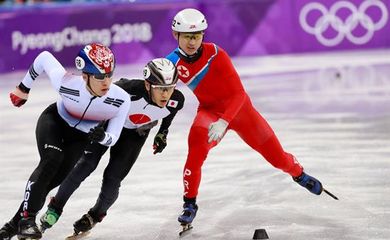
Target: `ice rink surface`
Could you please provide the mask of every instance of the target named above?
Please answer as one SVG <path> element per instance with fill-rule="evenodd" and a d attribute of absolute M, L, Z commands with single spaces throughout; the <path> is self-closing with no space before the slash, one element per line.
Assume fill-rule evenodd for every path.
<path fill-rule="evenodd" d="M 243 83 L 255 106 L 269 122 L 275 131 L 286 151 L 293 153 L 305 168 L 308 173 L 320 179 L 325 187 L 339 197 L 339 202 L 324 194 L 319 196 L 313 195 L 292 181 L 291 177 L 274 168 L 259 155 L 242 142 L 234 132 L 228 132 L 222 142 L 211 151 L 203 169 L 203 177 L 198 199 L 199 209 L 192 232 L 186 239 L 218 240 L 250 240 L 255 229 L 264 228 L 272 240 L 369 240 L 390 240 L 390 50 L 377 51 L 233 59 L 242 78 Z M 122 184 L 120 196 L 103 221 L 97 225 L 86 239 L 167 240 L 178 239 L 179 225 L 176 219 L 182 208 L 182 188 L 181 177 L 187 151 L 187 134 L 196 110 L 197 101 L 184 86 L 179 86 L 186 96 L 186 105 L 178 115 L 170 129 L 167 148 L 159 155 L 152 155 L 152 142 L 156 129 L 153 130 L 136 164 Z M 0 225 L 11 219 L 22 199 L 25 182 L 39 161 L 35 140 L 35 127 L 38 116 L 57 97 L 45 74 L 36 80 L 27 103 L 19 109 L 11 106 L 8 95 L 24 76 L 25 71 L 1 75 L 0 86 Z M 73 222 L 81 217 L 95 202 L 100 186 L 103 170 L 107 162 L 107 153 L 99 167 L 81 186 L 70 199 L 58 223 L 46 232 L 43 239 L 50 240 L 63 239 L 72 232 Z M 115 77 L 141 77 L 142 65 L 118 66 Z"/>

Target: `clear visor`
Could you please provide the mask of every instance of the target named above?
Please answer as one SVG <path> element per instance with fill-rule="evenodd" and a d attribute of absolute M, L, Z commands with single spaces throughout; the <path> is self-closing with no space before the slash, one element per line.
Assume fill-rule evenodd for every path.
<path fill-rule="evenodd" d="M 161 92 L 166 91 L 173 91 L 175 89 L 176 85 L 177 84 L 172 84 L 168 85 L 151 85 L 152 89 L 157 90 Z"/>
<path fill-rule="evenodd" d="M 184 39 L 189 41 L 190 40 L 195 40 L 197 41 L 202 39 L 204 34 L 203 32 L 197 32 L 195 33 L 181 33 L 181 34 Z"/>
<path fill-rule="evenodd" d="M 111 78 L 113 76 L 113 72 L 109 72 L 111 73 L 103 74 L 91 74 L 96 80 L 101 81 L 102 81 L 106 78 Z"/>

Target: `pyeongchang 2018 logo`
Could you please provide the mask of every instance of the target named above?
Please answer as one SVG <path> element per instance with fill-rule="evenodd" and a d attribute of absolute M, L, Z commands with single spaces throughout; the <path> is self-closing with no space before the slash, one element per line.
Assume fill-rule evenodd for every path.
<path fill-rule="evenodd" d="M 385 4 L 379 0 L 365 0 L 358 7 L 348 1 L 340 1 L 336 2 L 328 9 L 320 3 L 316 2 L 312 2 L 307 4 L 301 9 L 299 18 L 300 24 L 304 31 L 315 36 L 316 38 L 322 45 L 330 47 L 338 45 L 346 38 L 353 44 L 360 45 L 367 43 L 371 40 L 375 32 L 383 28 L 388 23 L 388 10 Z"/>

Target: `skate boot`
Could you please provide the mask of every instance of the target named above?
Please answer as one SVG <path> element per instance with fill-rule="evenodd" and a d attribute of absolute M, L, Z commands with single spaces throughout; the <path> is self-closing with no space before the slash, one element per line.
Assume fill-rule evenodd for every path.
<path fill-rule="evenodd" d="M 85 214 L 78 220 L 73 224 L 75 233 L 86 232 L 90 230 L 99 222 L 100 222 L 99 219 L 95 218 L 88 212 L 89 213 Z"/>
<path fill-rule="evenodd" d="M 198 207 L 196 203 L 184 203 L 183 208 L 181 215 L 179 215 L 178 220 L 182 225 L 185 224 L 191 224 L 195 217 L 198 209 Z"/>
<path fill-rule="evenodd" d="M 18 227 L 18 231 L 17 235 L 18 239 L 23 240 L 34 240 L 39 239 L 42 237 L 42 233 L 41 232 L 37 226 L 35 221 L 35 217 L 29 217 L 25 218 L 22 218 L 19 222 Z"/>
<path fill-rule="evenodd" d="M 102 221 L 102 220 L 105 215 L 104 215 L 99 218 L 94 215 L 90 210 L 87 214 L 85 214 L 78 220 L 73 224 L 74 229 L 74 233 L 66 238 L 66 240 L 73 240 L 82 238 L 86 236 L 90 233 L 90 231 L 97 223 Z"/>
<path fill-rule="evenodd" d="M 60 213 L 59 213 L 53 208 L 48 207 L 48 209 L 45 213 L 40 219 L 41 224 L 40 228 L 42 233 L 44 233 L 46 230 L 47 229 L 51 228 L 58 220 L 60 216 Z"/>
<path fill-rule="evenodd" d="M 189 233 L 192 228 L 193 228 L 192 223 L 196 215 L 198 208 L 197 204 L 194 202 L 185 202 L 183 206 L 183 210 L 181 214 L 180 216 L 179 214 L 178 221 L 180 222 L 182 229 L 179 233 L 179 236 L 182 237 Z"/>
<path fill-rule="evenodd" d="M 12 219 L 10 222 L 5 223 L 3 227 L 0 230 L 0 240 L 9 240 L 14 236 L 17 234 L 17 225 L 13 223 Z"/>
<path fill-rule="evenodd" d="M 304 187 L 309 191 L 314 194 L 319 195 L 322 193 L 323 189 L 321 182 L 315 178 L 303 172 L 299 177 L 293 177 L 293 180 L 299 184 L 300 185 Z"/>

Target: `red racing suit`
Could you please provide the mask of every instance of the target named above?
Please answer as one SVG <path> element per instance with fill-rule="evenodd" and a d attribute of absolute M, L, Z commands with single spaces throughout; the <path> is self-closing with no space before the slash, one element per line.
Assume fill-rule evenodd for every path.
<path fill-rule="evenodd" d="M 269 163 L 294 177 L 299 176 L 303 171 L 302 166 L 298 163 L 293 155 L 284 151 L 279 141 L 271 128 L 267 122 L 256 110 L 253 106 L 249 97 L 245 91 L 238 75 L 228 55 L 223 49 L 212 43 L 203 43 L 201 55 L 199 59 L 191 63 L 180 58 L 177 49 L 172 52 L 167 56 L 178 68 L 180 79 L 183 82 L 193 91 L 199 102 L 197 113 L 190 130 L 188 140 L 188 146 L 189 150 L 185 166 L 183 172 L 184 198 L 194 198 L 197 196 L 201 178 L 201 168 L 205 160 L 210 149 L 215 146 L 217 142 L 208 143 L 208 128 L 211 123 L 216 121 L 221 118 L 228 122 L 228 130 L 234 130 L 241 138 L 245 142 L 251 147 L 261 154 Z"/>

